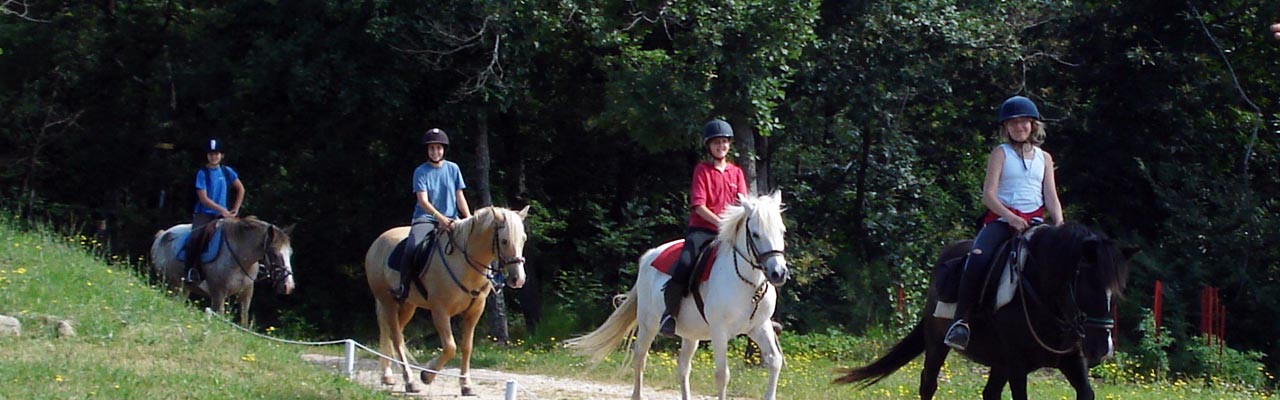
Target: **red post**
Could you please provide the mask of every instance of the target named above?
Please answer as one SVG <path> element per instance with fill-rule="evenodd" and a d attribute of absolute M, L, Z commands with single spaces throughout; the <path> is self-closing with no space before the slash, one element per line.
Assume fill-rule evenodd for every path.
<path fill-rule="evenodd" d="M 897 288 L 897 298 L 896 311 L 899 316 L 900 325 L 905 324 L 906 319 L 905 310 L 905 291 L 903 286 L 899 285 Z"/>

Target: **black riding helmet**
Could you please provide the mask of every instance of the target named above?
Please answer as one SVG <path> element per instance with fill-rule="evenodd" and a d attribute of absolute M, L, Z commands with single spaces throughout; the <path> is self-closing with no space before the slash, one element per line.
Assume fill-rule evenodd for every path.
<path fill-rule="evenodd" d="M 225 153 L 225 147 L 224 143 L 220 140 L 216 138 L 209 138 L 207 142 L 204 144 L 203 149 L 206 153 L 214 152 L 221 153 Z"/>
<path fill-rule="evenodd" d="M 713 119 L 704 125 L 703 132 L 703 140 L 704 144 L 713 138 L 724 137 L 728 138 L 732 140 L 734 136 L 731 126 L 725 121 L 718 119 Z"/>
<path fill-rule="evenodd" d="M 449 140 L 447 134 L 442 130 L 438 128 L 432 128 L 422 135 L 421 143 L 424 147 L 429 144 L 436 143 L 442 144 L 446 149 L 449 145 Z"/>

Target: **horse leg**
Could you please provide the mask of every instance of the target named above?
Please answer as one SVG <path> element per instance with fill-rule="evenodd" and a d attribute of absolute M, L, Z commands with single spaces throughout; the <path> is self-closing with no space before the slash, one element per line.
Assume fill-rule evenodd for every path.
<path fill-rule="evenodd" d="M 1076 396 L 1077 400 L 1090 400 L 1094 399 L 1095 395 L 1088 378 L 1088 369 L 1086 361 L 1083 357 L 1068 357 L 1061 360 L 1058 368 L 1063 374 L 1076 391 Z"/>
<path fill-rule="evenodd" d="M 1030 371 L 1024 372 L 1011 371 L 1008 375 L 1009 380 L 1008 383 L 1010 388 L 1012 400 L 1028 400 L 1026 389 L 1027 383 L 1027 375 Z"/>
<path fill-rule="evenodd" d="M 681 345 L 678 357 L 677 371 L 681 384 L 681 398 L 687 400 L 691 398 L 691 390 L 689 380 L 692 358 L 699 344 L 699 340 L 682 337 Z"/>
<path fill-rule="evenodd" d="M 395 313 L 396 320 L 392 321 L 394 325 L 391 331 L 392 339 L 392 343 L 395 348 L 397 359 L 401 364 L 403 380 L 404 380 L 406 393 L 415 393 L 420 392 L 421 388 L 410 374 L 410 363 L 404 337 L 403 330 L 408 321 L 412 316 L 415 310 L 414 306 L 406 305 L 400 305 L 397 307 L 390 307 Z M 388 319 L 394 316 L 388 315 Z"/>
<path fill-rule="evenodd" d="M 1003 389 L 1008 380 L 1007 372 L 1004 368 L 992 367 L 990 371 L 988 380 L 982 392 L 984 400 L 1000 400 Z"/>
<path fill-rule="evenodd" d="M 394 347 L 391 338 L 391 332 L 398 328 L 397 321 L 392 315 L 394 306 L 385 304 L 381 301 L 376 301 L 375 305 L 379 328 L 379 347 L 382 354 L 398 358 L 398 347 Z M 385 385 L 394 385 L 395 383 L 390 365 L 390 361 L 383 357 L 379 357 L 379 368 L 382 372 L 381 382 Z"/>
<path fill-rule="evenodd" d="M 441 342 L 442 352 L 435 358 L 427 363 L 430 369 L 437 372 L 442 371 L 445 365 L 455 354 L 457 350 L 457 346 L 451 330 L 450 316 L 442 310 L 438 310 L 432 309 L 431 314 L 434 326 L 437 330 L 437 334 Z M 425 384 L 431 384 L 437 376 L 435 372 L 422 371 L 421 378 Z"/>
<path fill-rule="evenodd" d="M 661 316 L 655 315 L 646 316 L 645 312 L 638 312 L 638 315 L 645 318 L 638 319 L 636 338 L 633 344 L 633 360 L 634 378 L 632 400 L 641 400 L 641 390 L 643 383 L 644 370 L 647 362 L 647 354 L 652 344 L 656 338 L 658 319 Z"/>
<path fill-rule="evenodd" d="M 931 400 L 936 393 L 938 386 L 938 377 L 941 369 L 945 363 L 946 358 L 951 347 L 943 345 L 939 342 L 928 342 L 926 346 L 925 358 L 920 378 L 919 395 L 922 400 Z"/>
<path fill-rule="evenodd" d="M 249 320 L 249 309 L 253 295 L 253 285 L 252 284 L 241 290 L 240 293 L 236 295 L 240 305 L 240 324 L 246 328 L 250 327 Z"/>
<path fill-rule="evenodd" d="M 723 329 L 719 329 L 713 325 L 711 331 L 711 345 L 716 366 L 716 370 L 715 374 L 718 391 L 718 399 L 723 400 L 726 398 L 728 382 L 730 377 L 730 373 L 727 363 L 727 350 L 730 337 L 729 333 Z"/>
<path fill-rule="evenodd" d="M 472 311 L 464 315 L 458 338 L 461 361 L 460 374 L 460 387 L 462 396 L 475 396 L 475 393 L 470 384 L 469 371 L 469 364 L 473 348 L 474 332 L 480 318 L 485 308 L 482 300 L 471 306 Z"/>
<path fill-rule="evenodd" d="M 752 330 L 748 335 L 755 343 L 760 350 L 761 360 L 762 364 L 769 370 L 769 377 L 768 386 L 763 398 L 766 400 L 771 400 L 775 398 L 777 385 L 779 379 L 780 371 L 784 363 L 784 358 L 778 343 L 772 327 L 772 323 L 767 323 Z"/>

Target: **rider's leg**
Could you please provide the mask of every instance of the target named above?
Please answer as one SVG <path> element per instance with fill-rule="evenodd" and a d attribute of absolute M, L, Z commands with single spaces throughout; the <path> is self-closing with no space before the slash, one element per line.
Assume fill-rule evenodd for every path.
<path fill-rule="evenodd" d="M 411 280 L 419 271 L 419 264 L 425 265 L 430 262 L 430 248 L 424 253 L 420 260 L 416 258 L 418 252 L 423 243 L 435 229 L 435 223 L 423 217 L 421 217 L 412 221 L 410 232 L 406 239 L 406 246 L 403 250 L 399 261 L 400 273 L 400 287 L 388 289 L 398 302 L 402 302 L 408 297 L 411 290 Z M 415 258 L 420 262 L 415 263 Z"/>
<path fill-rule="evenodd" d="M 968 256 L 962 275 L 955 313 L 955 320 L 946 334 L 944 341 L 947 345 L 958 350 L 966 350 L 970 337 L 970 330 L 967 322 L 972 308 L 980 303 L 981 287 L 990 263 L 994 257 L 993 250 L 1011 236 L 1008 224 L 1001 221 L 995 221 L 982 228 L 974 242 L 973 248 Z"/>
<path fill-rule="evenodd" d="M 185 268 L 183 277 L 183 281 L 187 283 L 197 283 L 203 279 L 200 273 L 199 263 L 204 250 L 201 245 L 204 236 L 204 232 L 207 224 L 212 223 L 217 220 L 217 216 L 197 212 L 193 214 L 190 234 L 185 245 L 186 260 L 184 262 Z"/>
<path fill-rule="evenodd" d="M 675 322 L 680 310 L 680 304 L 687 293 L 694 264 L 698 255 L 705 246 L 715 237 L 715 233 L 700 229 L 689 229 L 686 233 L 686 237 L 680 258 L 671 270 L 671 278 L 664 287 L 664 298 L 666 309 L 661 320 L 659 333 L 666 336 L 675 336 Z"/>

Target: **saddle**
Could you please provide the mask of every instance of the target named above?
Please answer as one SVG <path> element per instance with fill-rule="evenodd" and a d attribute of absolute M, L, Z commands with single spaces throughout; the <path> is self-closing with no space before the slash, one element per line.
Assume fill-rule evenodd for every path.
<path fill-rule="evenodd" d="M 709 279 L 711 268 L 716 258 L 716 245 L 708 245 L 703 248 L 696 258 L 693 267 L 690 285 L 688 285 L 689 290 L 695 290 L 698 283 L 703 282 Z M 684 239 L 679 239 L 660 253 L 650 265 L 663 273 L 670 275 L 671 270 L 680 258 L 683 247 Z"/>
<path fill-rule="evenodd" d="M 193 248 L 205 249 L 200 254 L 199 263 L 203 264 L 211 262 L 217 257 L 222 239 L 222 230 L 218 228 L 216 221 L 204 225 L 201 229 L 194 230 L 179 238 L 176 242 L 178 249 L 176 257 L 179 261 L 186 262 L 188 257 L 187 251 L 189 242 L 195 240 L 196 244 Z"/>
<path fill-rule="evenodd" d="M 432 231 L 427 236 L 414 251 L 410 264 L 410 267 L 424 265 L 428 262 L 434 248 L 437 237 L 437 231 Z M 402 272 L 400 260 L 407 246 L 408 238 L 406 237 L 397 244 L 389 255 L 386 261 L 387 267 L 393 270 Z"/>
<path fill-rule="evenodd" d="M 973 309 L 980 313 L 984 308 L 993 312 L 1010 303 L 1017 289 L 1021 274 L 1025 266 L 1028 242 L 1041 225 L 1036 225 L 1022 234 L 1014 236 L 996 248 L 996 256 L 988 267 L 975 303 Z M 953 319 L 959 295 L 959 286 L 967 256 L 942 261 L 937 266 L 936 277 L 939 283 L 938 302 L 933 315 L 938 318 Z M 990 309 L 985 308 L 989 303 Z"/>

